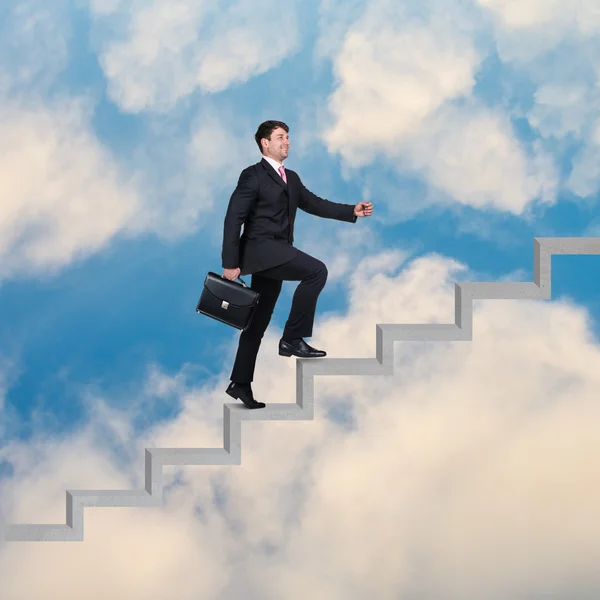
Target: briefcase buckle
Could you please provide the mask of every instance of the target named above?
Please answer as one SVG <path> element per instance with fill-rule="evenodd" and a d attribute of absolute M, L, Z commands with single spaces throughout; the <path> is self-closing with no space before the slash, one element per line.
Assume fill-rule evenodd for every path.
<path fill-rule="evenodd" d="M 224 309 L 227 309 L 229 305 L 229 302 L 225 301 L 222 301 L 221 307 Z"/>

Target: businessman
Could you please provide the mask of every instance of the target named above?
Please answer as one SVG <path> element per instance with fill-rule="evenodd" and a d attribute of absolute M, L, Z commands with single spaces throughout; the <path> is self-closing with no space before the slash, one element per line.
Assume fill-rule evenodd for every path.
<path fill-rule="evenodd" d="M 313 194 L 304 186 L 296 172 L 283 167 L 283 162 L 288 156 L 290 143 L 288 126 L 280 121 L 269 120 L 262 123 L 254 135 L 263 159 L 242 171 L 229 203 L 224 222 L 222 255 L 223 277 L 234 281 L 241 275 L 252 274 L 250 287 L 261 294 L 248 330 L 241 332 L 235 361 L 226 393 L 242 402 L 250 409 L 265 407 L 265 403 L 256 400 L 251 389 L 257 355 L 265 331 L 269 323 L 284 281 L 301 281 L 295 291 L 289 316 L 279 343 L 279 355 L 306 358 L 326 356 L 326 352 L 311 347 L 302 338 L 312 336 L 313 323 L 318 297 L 326 282 L 328 271 L 324 263 L 294 247 L 294 224 L 297 208 L 319 217 L 355 223 L 358 217 L 370 216 L 373 210 L 371 202 L 359 202 L 355 205 L 330 202 Z M 245 230 L 240 238 L 242 223 Z"/>

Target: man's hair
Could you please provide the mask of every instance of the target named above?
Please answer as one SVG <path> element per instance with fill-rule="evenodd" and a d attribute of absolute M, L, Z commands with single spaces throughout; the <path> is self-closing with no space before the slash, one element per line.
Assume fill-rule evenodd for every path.
<path fill-rule="evenodd" d="M 284 122 L 273 120 L 269 120 L 260 124 L 255 135 L 255 139 L 261 153 L 263 153 L 263 149 L 261 143 L 261 139 L 265 138 L 271 141 L 271 135 L 274 130 L 279 127 L 283 128 L 289 134 L 289 128 Z"/>

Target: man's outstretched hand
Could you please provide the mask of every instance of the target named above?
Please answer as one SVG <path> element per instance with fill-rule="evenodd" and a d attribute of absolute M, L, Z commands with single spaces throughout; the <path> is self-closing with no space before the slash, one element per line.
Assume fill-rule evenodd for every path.
<path fill-rule="evenodd" d="M 238 268 L 232 269 L 224 269 L 224 271 L 222 276 L 228 279 L 233 280 L 235 281 L 239 276 L 241 271 L 239 267 Z"/>
<path fill-rule="evenodd" d="M 358 217 L 363 217 L 370 216 L 373 210 L 371 202 L 364 202 L 362 201 L 357 203 L 354 209 L 354 215 Z"/>

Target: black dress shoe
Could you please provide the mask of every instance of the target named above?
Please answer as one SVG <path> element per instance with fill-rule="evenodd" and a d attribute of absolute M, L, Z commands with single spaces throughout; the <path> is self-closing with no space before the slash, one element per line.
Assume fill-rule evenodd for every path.
<path fill-rule="evenodd" d="M 227 394 L 236 399 L 240 399 L 249 409 L 263 408 L 267 405 L 265 403 L 256 401 L 253 396 L 253 393 L 250 386 L 241 385 L 232 381 L 226 390 Z"/>
<path fill-rule="evenodd" d="M 298 357 L 305 358 L 322 357 L 326 356 L 326 351 L 318 350 L 309 345 L 301 338 L 296 342 L 286 342 L 282 337 L 279 342 L 279 355 L 285 356 L 289 356 L 293 355 Z"/>

